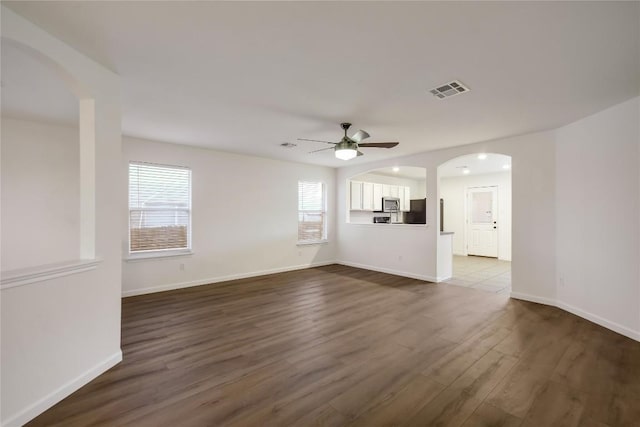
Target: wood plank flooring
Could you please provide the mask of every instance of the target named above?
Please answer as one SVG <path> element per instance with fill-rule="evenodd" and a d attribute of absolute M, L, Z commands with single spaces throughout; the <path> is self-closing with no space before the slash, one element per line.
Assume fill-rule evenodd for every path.
<path fill-rule="evenodd" d="M 122 336 L 123 362 L 32 421 L 29 426 L 518 426 L 640 426 L 640 344 L 556 308 L 509 299 L 505 296 L 449 285 L 440 285 L 343 266 L 329 266 L 123 299 Z"/>

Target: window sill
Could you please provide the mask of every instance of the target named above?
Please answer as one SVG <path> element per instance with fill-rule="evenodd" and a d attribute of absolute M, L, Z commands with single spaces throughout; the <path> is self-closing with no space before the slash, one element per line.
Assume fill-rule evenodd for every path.
<path fill-rule="evenodd" d="M 123 260 L 129 262 L 135 262 L 153 260 L 186 256 L 190 256 L 194 254 L 193 250 L 187 249 L 182 250 L 170 250 L 154 251 L 129 254 L 130 255 Z"/>
<path fill-rule="evenodd" d="M 98 258 L 94 259 L 84 259 L 45 265 L 21 269 L 6 271 L 1 273 L 1 277 L 0 285 L 3 290 L 9 288 L 45 281 L 53 279 L 96 269 L 102 260 Z"/>
<path fill-rule="evenodd" d="M 329 243 L 329 241 L 325 239 L 325 240 L 312 241 L 298 242 L 297 245 L 298 246 L 320 245 Z"/>

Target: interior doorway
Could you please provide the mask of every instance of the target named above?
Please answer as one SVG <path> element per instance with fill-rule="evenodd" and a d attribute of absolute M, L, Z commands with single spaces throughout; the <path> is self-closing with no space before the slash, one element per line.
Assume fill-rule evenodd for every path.
<path fill-rule="evenodd" d="M 488 153 L 475 153 L 452 159 L 438 167 L 439 193 L 441 199 L 443 232 L 453 232 L 453 276 L 446 283 L 497 293 L 510 292 L 511 284 L 511 156 Z"/>

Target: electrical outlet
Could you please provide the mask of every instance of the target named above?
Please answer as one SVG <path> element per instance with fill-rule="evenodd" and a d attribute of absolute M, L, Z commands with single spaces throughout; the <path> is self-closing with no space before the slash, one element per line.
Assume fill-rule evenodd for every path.
<path fill-rule="evenodd" d="M 562 276 L 559 276 L 559 286 L 564 288 L 565 284 L 564 276 L 560 275 Z"/>
<path fill-rule="evenodd" d="M 185 269 L 185 265 L 184 263 L 180 263 L 179 267 L 180 271 L 184 271 Z"/>
<path fill-rule="evenodd" d="M 403 256 L 401 255 L 398 256 L 398 261 L 402 261 L 403 260 Z"/>

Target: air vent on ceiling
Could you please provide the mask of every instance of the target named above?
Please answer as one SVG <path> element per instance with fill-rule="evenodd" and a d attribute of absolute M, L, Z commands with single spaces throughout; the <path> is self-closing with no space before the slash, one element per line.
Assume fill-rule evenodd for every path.
<path fill-rule="evenodd" d="M 457 80 L 439 86 L 435 88 L 430 90 L 430 93 L 434 95 L 437 99 L 442 99 L 458 95 L 462 93 L 467 93 L 470 89 L 463 84 Z"/>

